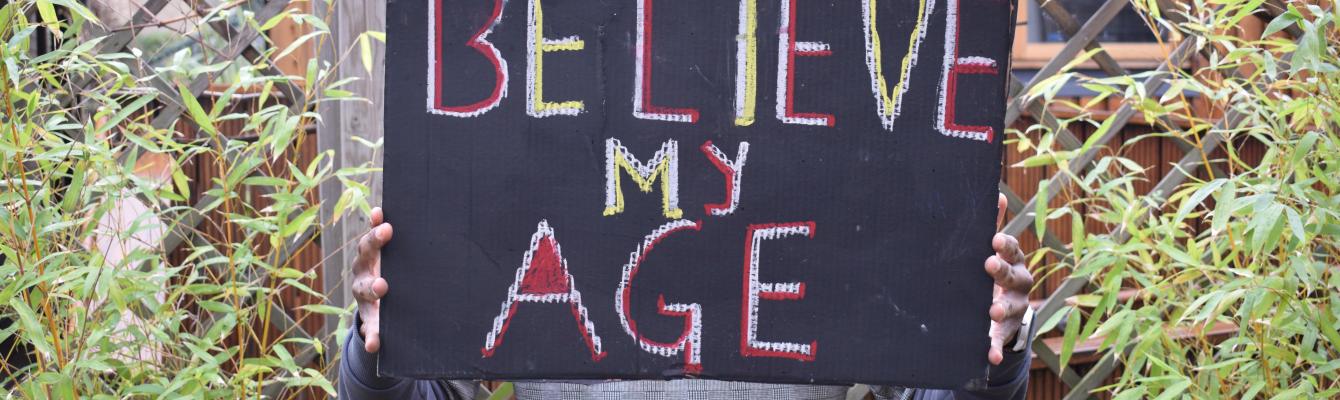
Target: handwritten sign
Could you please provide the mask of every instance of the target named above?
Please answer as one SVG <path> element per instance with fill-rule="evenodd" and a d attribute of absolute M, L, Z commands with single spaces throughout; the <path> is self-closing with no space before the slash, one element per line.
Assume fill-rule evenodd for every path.
<path fill-rule="evenodd" d="M 569 379 L 658 379 L 688 377 L 772 382 L 891 383 L 923 387 L 961 387 L 985 378 L 991 284 L 981 265 L 991 251 L 1013 17 L 1011 0 L 393 0 L 388 5 L 389 44 L 386 95 L 385 209 L 397 237 L 384 251 L 382 272 L 392 287 L 382 304 L 383 345 L 378 366 L 382 374 L 411 377 Z"/>

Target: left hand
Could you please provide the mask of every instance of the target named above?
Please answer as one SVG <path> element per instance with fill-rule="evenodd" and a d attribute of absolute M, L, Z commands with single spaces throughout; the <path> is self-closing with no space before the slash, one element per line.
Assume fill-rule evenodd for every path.
<path fill-rule="evenodd" d="M 1002 232 L 995 235 L 992 241 L 992 247 L 996 254 L 986 259 L 985 270 L 995 282 L 993 303 L 988 312 L 992 322 L 989 335 L 991 339 L 988 359 L 992 365 L 998 365 L 1003 361 L 1005 343 L 1011 342 L 1023 323 L 1022 319 L 1029 304 L 1029 293 L 1034 283 L 1033 278 L 1026 266 L 1026 255 L 1021 251 L 1017 238 Z M 998 201 L 998 221 L 1002 221 L 1008 204 L 1005 196 L 1001 194 Z"/>

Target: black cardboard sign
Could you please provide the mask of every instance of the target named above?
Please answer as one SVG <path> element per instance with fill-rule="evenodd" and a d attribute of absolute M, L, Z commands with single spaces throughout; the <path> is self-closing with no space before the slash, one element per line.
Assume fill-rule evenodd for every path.
<path fill-rule="evenodd" d="M 470 0 L 391 0 L 388 6 L 389 45 L 386 96 L 385 210 L 397 237 L 384 251 L 382 272 L 392 288 L 382 303 L 381 374 L 410 377 L 510 379 L 662 379 L 686 376 L 745 381 L 824 383 L 890 383 L 921 387 L 960 388 L 985 377 L 991 284 L 981 265 L 991 251 L 1013 16 L 1009 0 Z"/>

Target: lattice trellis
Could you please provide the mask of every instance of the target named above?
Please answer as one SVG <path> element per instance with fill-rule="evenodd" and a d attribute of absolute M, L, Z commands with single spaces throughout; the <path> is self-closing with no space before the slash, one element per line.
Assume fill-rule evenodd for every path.
<path fill-rule="evenodd" d="M 1096 38 L 1125 7 L 1130 7 L 1130 0 L 1108 0 L 1082 25 L 1056 1 L 1036 0 L 1041 10 L 1057 24 L 1068 39 L 1063 48 L 1025 84 L 1015 76 L 1010 76 L 1010 96 L 1005 121 L 1005 126 L 1012 126 L 1024 111 L 1055 133 L 1059 145 L 1065 150 L 1079 150 L 1083 143 L 1053 116 L 1040 99 L 1029 99 L 1024 96 L 1030 89 L 1054 75 L 1083 52 L 1096 50 L 1091 59 L 1104 72 L 1111 76 L 1128 75 L 1128 71 L 1106 52 Z M 1067 171 L 1059 171 L 1046 180 L 1046 189 L 1027 200 L 1020 197 L 1003 181 L 998 185 L 1009 201 L 1009 210 L 1014 216 L 1002 231 L 1018 236 L 1035 221 L 1032 211 L 1038 202 L 1049 202 L 1068 185 L 1071 176 L 1080 176 L 1087 171 L 1102 148 L 1114 139 L 1138 112 L 1130 103 L 1125 103 L 1109 117 L 1110 128 L 1094 140 L 1096 144 L 1070 161 Z M 1188 178 L 1187 171 L 1203 166 L 1204 154 L 1217 148 L 1225 138 L 1217 132 L 1240 125 L 1243 116 L 1230 110 L 1202 140 L 1199 146 L 1181 139 L 1170 138 L 1184 154 L 1175 167 L 1160 179 L 1149 194 L 1152 198 L 1163 199 Z M 1060 363 L 1060 357 L 1040 338 L 1035 338 L 1033 352 L 1071 389 L 1064 399 L 1091 398 L 1090 392 L 1099 386 L 1118 366 L 1120 353 L 1128 352 L 1130 348 L 1106 352 L 1083 377 Z M 1198 51 L 1207 56 L 1214 48 L 1194 49 L 1195 41 L 1188 40 L 1178 43 L 1168 57 L 1142 84 L 1146 94 L 1165 88 L 1172 68 L 1180 68 Z M 1057 289 L 1047 297 L 1035 314 L 1036 321 L 1046 321 L 1060 311 L 1066 299 L 1077 294 L 1088 286 L 1088 276 L 1072 276 L 1065 279 Z M 1064 243 L 1049 231 L 1038 241 L 1064 259 L 1072 256 Z M 1179 8 L 1175 0 L 1157 0 L 1161 15 L 1177 19 Z M 1285 9 L 1279 0 L 1267 1 L 1265 9 L 1274 17 Z M 1120 241 L 1126 237 L 1127 232 L 1118 227 L 1109 232 Z M 1178 125 L 1161 115 L 1160 119 L 1168 129 L 1177 130 Z M 1210 171 L 1216 176 L 1227 176 L 1216 166 L 1210 165 Z M 1296 27 L 1290 26 L 1289 33 L 1296 38 L 1301 36 Z M 1175 137 L 1187 137 L 1186 133 L 1174 131 Z"/>

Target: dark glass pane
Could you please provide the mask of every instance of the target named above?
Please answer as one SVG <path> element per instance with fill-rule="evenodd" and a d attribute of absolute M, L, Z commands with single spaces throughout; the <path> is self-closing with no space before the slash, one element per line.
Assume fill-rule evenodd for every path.
<path fill-rule="evenodd" d="M 1155 42 L 1156 38 L 1137 11 L 1131 6 L 1127 4 L 1097 37 L 1100 42 Z M 1066 38 L 1059 27 L 1036 3 L 1031 3 L 1033 14 L 1042 18 L 1035 18 L 1041 23 L 1029 23 L 1030 37 L 1034 42 L 1065 42 Z M 1101 7 L 1105 0 L 1050 0 L 1056 1 L 1079 21 L 1081 25 L 1086 21 Z"/>

